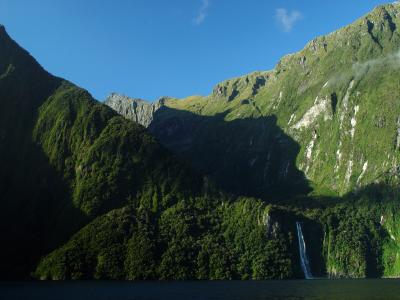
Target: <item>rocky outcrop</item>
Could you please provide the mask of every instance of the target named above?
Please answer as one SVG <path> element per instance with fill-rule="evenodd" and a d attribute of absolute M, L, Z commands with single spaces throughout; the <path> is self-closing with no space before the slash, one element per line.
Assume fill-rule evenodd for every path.
<path fill-rule="evenodd" d="M 166 103 L 164 102 L 169 98 L 163 97 L 153 103 L 148 102 L 144 100 L 135 98 L 131 98 L 120 94 L 112 93 L 105 101 L 104 103 L 119 113 L 127 118 L 132 120 L 146 127 L 150 125 L 154 117 L 155 112 Z"/>
<path fill-rule="evenodd" d="M 221 185 L 242 194 L 260 197 L 269 197 L 272 190 L 280 191 L 279 185 L 287 186 L 289 182 L 305 182 L 302 177 L 292 175 L 297 168 L 316 189 L 344 194 L 379 180 L 398 179 L 391 170 L 396 170 L 399 162 L 398 150 L 400 146 L 400 109 L 398 87 L 400 75 L 400 3 L 380 6 L 351 24 L 328 35 L 314 39 L 299 52 L 283 57 L 273 71 L 256 72 L 219 83 L 209 96 L 184 99 L 168 103 L 159 113 L 150 130 L 166 147 L 189 162 L 199 170 L 213 177 Z M 111 106 L 119 112 L 133 120 L 148 124 L 153 107 L 146 103 L 146 109 L 136 109 Z"/>
<path fill-rule="evenodd" d="M 256 95 L 259 89 L 265 86 L 271 75 L 269 72 L 255 72 L 245 76 L 224 81 L 216 85 L 212 93 L 212 97 L 216 99 L 221 99 L 229 102 L 235 100 L 239 96 L 245 94 L 250 97 Z"/>

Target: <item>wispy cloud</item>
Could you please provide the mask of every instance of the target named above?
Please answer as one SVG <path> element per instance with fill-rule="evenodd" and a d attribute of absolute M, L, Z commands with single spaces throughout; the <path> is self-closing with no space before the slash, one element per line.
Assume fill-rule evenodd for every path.
<path fill-rule="evenodd" d="M 377 71 L 377 69 L 382 68 L 386 70 L 395 70 L 400 69 L 400 50 L 396 52 L 391 53 L 383 57 L 373 59 L 362 62 L 357 62 L 353 63 L 351 73 L 345 74 L 347 73 L 337 75 L 332 77 L 328 82 L 329 86 L 333 86 L 347 82 L 351 79 L 358 81 L 369 72 Z"/>
<path fill-rule="evenodd" d="M 303 18 L 303 16 L 301 12 L 296 10 L 291 11 L 290 14 L 286 9 L 282 8 L 280 8 L 276 10 L 276 18 L 278 22 L 282 28 L 285 32 L 289 32 L 292 30 L 295 23 Z"/>
<path fill-rule="evenodd" d="M 354 73 L 356 79 L 358 79 L 366 74 L 367 72 L 376 67 L 387 66 L 388 68 L 392 67 L 393 68 L 399 68 L 400 66 L 400 51 L 397 52 L 389 54 L 384 57 L 369 60 L 361 63 L 357 62 L 353 64 L 352 69 Z"/>
<path fill-rule="evenodd" d="M 199 25 L 203 23 L 207 15 L 207 12 L 210 5 L 210 0 L 202 0 L 202 5 L 199 10 L 196 17 L 195 16 L 194 21 L 193 19 L 194 24 Z"/>

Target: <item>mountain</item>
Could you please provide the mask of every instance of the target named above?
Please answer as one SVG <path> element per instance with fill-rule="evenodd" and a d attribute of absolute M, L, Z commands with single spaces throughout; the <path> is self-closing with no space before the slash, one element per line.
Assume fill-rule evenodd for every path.
<path fill-rule="evenodd" d="M 211 95 L 204 97 L 197 96 L 179 100 L 169 99 L 157 104 L 158 109 L 144 123 L 160 142 L 180 157 L 190 162 L 196 169 L 210 177 L 227 190 L 240 194 L 264 198 L 273 195 L 280 196 L 289 186 L 292 195 L 305 194 L 312 188 L 316 194 L 342 195 L 377 181 L 397 180 L 399 175 L 400 119 L 400 108 L 397 100 L 400 95 L 400 56 L 399 15 L 400 5 L 396 3 L 380 6 L 354 23 L 328 35 L 314 39 L 300 52 L 283 57 L 272 71 L 254 73 L 220 83 L 213 90 Z M 109 98 L 104 102 L 126 117 L 131 118 Z M 137 103 L 127 98 L 125 103 Z M 135 119 L 140 119 L 140 111 Z"/>
<path fill-rule="evenodd" d="M 219 191 L 209 179 L 200 175 L 162 146 L 156 140 L 143 126 L 127 120 L 102 103 L 95 101 L 88 92 L 63 79 L 55 77 L 44 70 L 30 55 L 11 39 L 1 25 L 0 35 L 0 227 L 2 234 L 0 277 L 4 279 L 175 279 L 251 279 L 300 277 L 301 273 L 298 261 L 296 241 L 292 238 L 295 230 L 294 220 L 286 225 L 282 220 L 294 218 L 294 213 L 253 198 L 237 197 Z"/>
<path fill-rule="evenodd" d="M 330 35 L 313 40 L 301 52 L 283 58 L 273 71 L 255 73 L 218 84 L 209 97 L 192 97 L 180 100 L 164 97 L 154 104 L 114 94 L 107 101 L 108 106 L 94 100 L 88 92 L 63 79 L 48 73 L 0 27 L 0 227 L 2 235 L 0 278 L 8 279 L 238 279 L 303 278 L 301 262 L 307 255 L 313 276 L 348 277 L 400 277 L 400 240 L 398 166 L 399 111 L 397 101 L 400 89 L 398 59 L 399 39 L 398 28 L 400 4 L 389 4 L 378 8 L 353 24 Z M 121 117 L 110 106 L 132 119 Z"/>
<path fill-rule="evenodd" d="M 1 139 L 0 150 L 1 227 L 6 236 L 4 245 L 10 245 L 1 249 L 5 263 L 1 266 L 7 270 L 8 274 L 26 272 L 25 267 L 30 270 L 40 255 L 67 239 L 70 235 L 94 218 L 111 210 L 122 206 L 138 195 L 148 190 L 147 186 L 155 182 L 166 193 L 175 189 L 195 195 L 202 189 L 202 178 L 190 171 L 185 165 L 181 164 L 152 137 L 143 127 L 127 121 L 105 106 L 93 100 L 89 93 L 64 80 L 50 75 L 25 51 L 9 38 L 3 26 L 0 30 L 0 96 L 1 101 L 0 124 Z M 26 247 L 32 246 L 32 253 L 26 253 Z"/>
<path fill-rule="evenodd" d="M 115 94 L 117 93 L 112 93 L 107 99 L 106 104 L 125 116 L 127 118 L 132 120 L 137 123 L 147 127 L 150 125 L 153 120 L 154 113 L 161 107 L 165 105 L 164 104 L 168 98 L 161 98 L 154 103 L 149 103 L 144 100 L 140 99 L 132 99 L 126 96 Z"/>
<path fill-rule="evenodd" d="M 303 50 L 282 58 L 273 70 L 254 73 L 225 81 L 217 85 L 209 96 L 195 96 L 184 99 L 163 98 L 161 102 L 142 104 L 151 108 L 151 114 L 143 115 L 137 109 L 134 114 L 128 114 L 113 101 L 118 95 L 108 98 L 105 103 L 126 117 L 142 123 L 166 147 L 201 173 L 206 175 L 224 190 L 239 195 L 258 197 L 265 201 L 293 209 L 307 218 L 303 220 L 305 240 L 318 250 L 311 255 L 312 269 L 321 266 L 322 272 L 334 277 L 399 276 L 398 243 L 398 203 L 400 132 L 400 34 L 400 3 L 394 3 L 380 6 L 351 24 L 328 35 L 319 37 L 308 43 Z M 135 107 L 138 101 L 124 96 L 125 107 Z"/>

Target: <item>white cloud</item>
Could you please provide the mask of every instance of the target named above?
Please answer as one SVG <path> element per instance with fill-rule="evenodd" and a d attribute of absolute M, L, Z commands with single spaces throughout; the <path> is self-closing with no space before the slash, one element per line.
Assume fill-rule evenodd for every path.
<path fill-rule="evenodd" d="M 280 8 L 276 10 L 276 18 L 279 23 L 282 27 L 285 32 L 290 32 L 292 29 L 295 23 L 303 18 L 303 17 L 302 13 L 296 10 L 291 11 L 289 15 L 287 10 L 283 8 Z"/>
<path fill-rule="evenodd" d="M 384 57 L 380 58 L 372 59 L 361 63 L 357 62 L 353 64 L 352 68 L 354 72 L 356 79 L 358 79 L 366 74 L 369 70 L 374 68 L 377 67 L 385 66 L 395 68 L 399 68 L 400 66 L 400 49 L 398 52 L 389 54 Z"/>
<path fill-rule="evenodd" d="M 193 22 L 197 25 L 199 25 L 204 22 L 205 19 L 207 15 L 207 11 L 210 5 L 210 0 L 202 0 L 202 5 L 199 10 L 197 15 L 194 19 Z"/>
<path fill-rule="evenodd" d="M 400 50 L 389 54 L 383 57 L 373 59 L 363 62 L 355 62 L 352 66 L 352 72 L 350 76 L 342 74 L 332 77 L 328 82 L 331 87 L 338 84 L 343 84 L 344 82 L 348 82 L 351 78 L 357 80 L 361 80 L 363 76 L 364 76 L 370 71 L 374 71 L 374 69 L 379 68 L 391 69 L 395 69 L 395 70 L 400 68 Z"/>

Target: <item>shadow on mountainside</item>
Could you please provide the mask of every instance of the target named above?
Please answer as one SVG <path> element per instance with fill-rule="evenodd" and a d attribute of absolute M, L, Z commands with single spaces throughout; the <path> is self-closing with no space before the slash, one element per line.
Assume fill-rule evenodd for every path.
<path fill-rule="evenodd" d="M 313 274 L 318 277 L 324 277 L 329 273 L 335 277 L 356 277 L 379 278 L 383 276 L 391 276 L 398 277 L 400 273 L 398 251 L 398 215 L 400 211 L 400 187 L 390 179 L 386 182 L 376 183 L 365 186 L 340 197 L 323 197 L 305 198 L 301 201 L 286 202 L 288 208 L 292 211 L 296 212 L 297 220 L 301 222 Z"/>
<path fill-rule="evenodd" d="M 7 280 L 29 278 L 40 258 L 66 242 L 76 232 L 96 217 L 135 200 L 138 195 L 154 190 L 154 197 L 141 197 L 147 200 L 146 204 L 156 210 L 158 194 L 179 190 L 182 196 L 197 194 L 203 189 L 203 178 L 191 171 L 187 165 L 181 164 L 142 127 L 127 121 L 109 108 L 95 101 L 88 92 L 48 73 L 24 50 L 9 37 L 2 26 L 0 26 L 0 140 L 0 230 L 2 237 L 0 251 L 0 277 Z"/>
<path fill-rule="evenodd" d="M 13 279 L 29 278 L 29 274 L 35 267 L 41 257 L 56 248 L 70 238 L 73 233 L 88 222 L 88 218 L 79 209 L 74 207 L 70 189 L 60 173 L 51 166 L 45 153 L 38 146 L 25 144 L 24 148 L 28 153 L 18 165 L 13 164 L 15 160 L 7 162 L 1 161 L 2 171 L 0 188 L 2 208 L 0 215 L 0 232 L 2 232 L 2 246 L 0 250 L 0 255 L 2 262 L 0 269 L 0 277 L 8 280 Z"/>
<path fill-rule="evenodd" d="M 13 279 L 29 278 L 29 274 L 34 268 L 41 256 L 57 247 L 68 239 L 87 219 L 81 211 L 73 206 L 71 192 L 66 178 L 51 165 L 48 156 L 33 136 L 34 128 L 38 118 L 40 106 L 61 86 L 62 80 L 54 77 L 46 72 L 23 50 L 19 49 L 16 45 L 5 47 L 11 41 L 3 41 L 4 36 L 0 35 L 0 69 L 7 68 L 8 55 L 19 58 L 12 62 L 13 70 L 0 80 L 0 103 L 2 107 L 0 114 L 0 228 L 2 235 L 2 247 L 0 247 L 0 277 L 8 280 Z M 8 49 L 14 49 L 15 53 Z"/>
<path fill-rule="evenodd" d="M 0 247 L 0 255 L 2 262 L 0 268 L 0 277 L 8 280 L 13 279 L 29 278 L 29 274 L 34 268 L 41 256 L 50 251 L 69 238 L 71 234 L 87 221 L 83 213 L 72 205 L 71 197 L 71 191 L 65 179 L 50 163 L 48 157 L 33 138 L 33 129 L 36 118 L 40 99 L 46 99 L 57 87 L 57 81 L 52 82 L 56 85 L 45 89 L 39 88 L 33 99 L 28 96 L 19 96 L 20 90 L 11 88 L 9 84 L 3 81 L 0 85 L 0 96 L 2 107 L 7 109 L 0 111 L 0 134 L 0 201 L 1 205 L 0 216 L 0 231 L 2 235 L 2 247 Z"/>
<path fill-rule="evenodd" d="M 200 116 L 187 111 L 173 109 L 165 106 L 157 110 L 149 129 L 159 140 L 166 147 L 183 159 L 187 161 L 198 171 L 208 176 L 226 191 L 239 195 L 258 197 L 271 201 L 308 194 L 311 190 L 309 183 L 302 172 L 296 168 L 295 161 L 300 149 L 299 144 L 286 134 L 276 124 L 277 120 L 275 116 L 240 119 L 226 122 L 225 117 L 229 112 L 212 116 Z"/>

